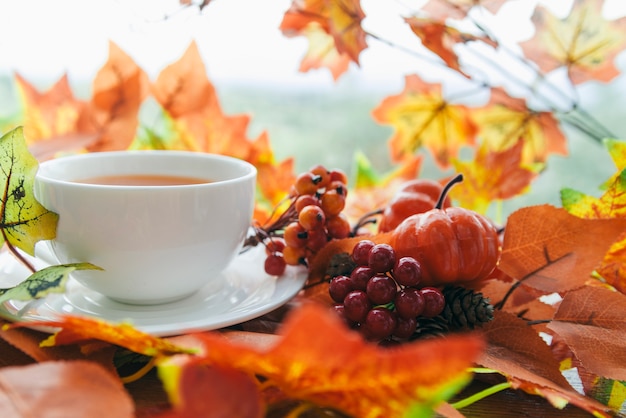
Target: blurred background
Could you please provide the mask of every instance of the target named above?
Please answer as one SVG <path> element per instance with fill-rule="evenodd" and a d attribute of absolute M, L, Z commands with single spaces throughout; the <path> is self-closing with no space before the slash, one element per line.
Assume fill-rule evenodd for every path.
<path fill-rule="evenodd" d="M 360 66 L 352 64 L 348 72 L 335 81 L 327 69 L 298 73 L 299 63 L 308 46 L 304 37 L 289 38 L 280 33 L 279 26 L 291 0 L 214 0 L 202 7 L 198 4 L 183 5 L 173 0 L 34 0 L 28 1 L 0 0 L 0 120 L 8 121 L 20 111 L 13 78 L 15 71 L 43 92 L 66 73 L 77 98 L 89 98 L 91 80 L 107 59 L 109 39 L 130 55 L 153 80 L 164 67 L 177 60 L 194 39 L 198 45 L 209 76 L 216 89 L 225 113 L 251 115 L 250 138 L 267 131 L 277 157 L 295 156 L 297 170 L 302 171 L 319 162 L 352 173 L 355 151 L 364 151 L 377 171 L 383 172 L 391 167 L 387 142 L 393 131 L 391 127 L 376 124 L 370 113 L 384 98 L 402 92 L 405 75 L 416 73 L 431 81 L 445 79 L 442 68 L 405 50 L 420 48 L 420 41 L 401 20 L 426 2 L 413 0 L 362 0 L 361 5 L 367 17 L 362 24 L 368 31 L 394 43 L 396 47 L 368 37 L 368 47 L 360 56 Z M 615 168 L 603 146 L 567 129 L 571 155 L 567 157 L 550 157 L 547 171 L 533 185 L 532 193 L 506 203 L 505 212 L 521 205 L 545 202 L 559 204 L 558 191 L 566 185 L 591 194 L 599 194 L 598 185 L 615 172 Z M 580 86 L 581 101 L 587 110 L 619 137 L 626 138 L 624 123 L 624 75 L 607 85 L 593 82 Z M 513 42 L 531 37 L 530 12 L 539 2 L 557 13 L 565 13 L 572 4 L 572 0 L 511 0 L 502 7 L 493 23 L 498 31 Z M 616 18 L 626 15 L 626 1 L 606 0 L 604 13 Z M 435 178 L 441 175 L 427 154 L 421 175 Z M 616 65 L 623 72 L 626 68 L 625 57 L 621 54 Z M 448 89 L 455 88 L 451 79 Z"/>

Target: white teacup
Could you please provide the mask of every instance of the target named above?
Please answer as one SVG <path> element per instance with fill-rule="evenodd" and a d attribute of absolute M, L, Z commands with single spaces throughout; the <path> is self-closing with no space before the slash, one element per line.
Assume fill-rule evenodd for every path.
<path fill-rule="evenodd" d="M 257 171 L 253 165 L 239 159 L 213 154 L 179 151 L 119 151 L 91 153 L 57 158 L 41 163 L 35 181 L 34 192 L 37 199 L 43 206 L 59 215 L 56 237 L 48 243 L 60 263 L 90 262 L 105 270 L 85 270 L 73 272 L 72 277 L 85 286 L 117 301 L 136 304 L 159 304 L 183 298 L 200 289 L 227 267 L 241 248 L 252 221 Z M 90 184 L 83 181 L 106 176 L 121 176 L 129 178 L 136 176 L 180 176 L 201 179 L 205 183 L 176 185 L 132 185 Z M 103 179 L 108 184 L 112 179 Z"/>

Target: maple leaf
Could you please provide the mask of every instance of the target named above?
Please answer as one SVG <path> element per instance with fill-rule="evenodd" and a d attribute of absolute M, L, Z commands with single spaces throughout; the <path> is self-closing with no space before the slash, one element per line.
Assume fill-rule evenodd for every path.
<path fill-rule="evenodd" d="M 49 337 L 40 344 L 47 347 L 76 344 L 96 340 L 120 346 L 137 353 L 149 356 L 166 356 L 184 353 L 189 354 L 195 352 L 194 349 L 178 346 L 164 339 L 147 334 L 138 330 L 128 323 L 113 324 L 98 318 L 70 315 L 62 315 L 58 319 L 17 322 L 5 326 L 5 329 L 13 329 L 23 327 L 38 327 L 59 328 L 60 330 Z"/>
<path fill-rule="evenodd" d="M 302 32 L 304 36 L 308 39 L 309 44 L 308 49 L 300 64 L 299 71 L 306 72 L 313 69 L 328 68 L 335 81 L 348 70 L 351 59 L 349 55 L 338 51 L 335 44 L 334 38 L 330 35 L 316 22 L 311 22 Z"/>
<path fill-rule="evenodd" d="M 617 240 L 626 228 L 626 219 L 581 219 L 570 214 L 564 209 L 546 205 L 540 205 L 520 209 L 509 216 L 505 231 L 502 254 L 498 268 L 516 280 L 522 280 L 525 285 L 546 293 L 563 292 L 581 287 L 590 280 L 592 272 L 599 265 L 610 246 Z"/>
<path fill-rule="evenodd" d="M 602 195 L 598 198 L 580 192 L 569 188 L 561 189 L 561 200 L 564 208 L 572 215 L 586 219 L 597 219 L 626 218 L 626 168 L 621 170 L 618 176 L 612 176 L 612 181 Z M 626 236 L 613 244 L 607 252 L 602 262 L 598 267 L 596 273 L 608 283 L 621 292 L 626 293 Z"/>
<path fill-rule="evenodd" d="M 536 162 L 545 162 L 550 154 L 567 155 L 567 140 L 552 112 L 537 112 L 528 108 L 524 99 L 511 97 L 502 88 L 492 88 L 490 102 L 482 108 L 473 109 L 472 116 L 479 129 L 479 135 L 495 151 L 503 151 L 516 145 L 520 138 L 525 142 L 522 152 L 522 162 L 527 165 Z"/>
<path fill-rule="evenodd" d="M 615 66 L 614 61 L 616 55 L 623 50 L 626 43 L 626 18 L 609 21 L 602 16 L 602 8 L 603 2 L 599 0 L 575 0 L 570 13 L 564 20 L 556 17 L 543 7 L 537 7 L 531 19 L 536 27 L 536 32 L 533 38 L 520 44 L 527 58 L 535 62 L 542 70 L 547 72 L 562 66 L 566 67 L 571 81 L 575 84 L 579 84 L 589 80 L 608 82 L 621 73 Z"/>
<path fill-rule="evenodd" d="M 317 59 L 313 62 L 323 65 L 332 64 L 333 77 L 337 78 L 341 73 L 340 68 L 344 66 L 342 55 L 346 55 L 352 61 L 358 64 L 360 52 L 367 47 L 364 31 L 361 26 L 361 22 L 365 17 L 358 0 L 293 0 L 291 6 L 284 16 L 279 28 L 285 35 L 290 37 L 304 35 L 315 42 L 309 48 L 309 55 L 321 57 L 326 56 L 325 51 L 336 49 L 337 57 L 328 57 L 323 61 Z M 332 37 L 334 48 L 331 49 L 328 40 L 322 38 L 317 32 L 322 30 Z M 302 64 L 301 69 L 311 66 L 310 61 Z"/>
<path fill-rule="evenodd" d="M 626 168 L 626 141 L 612 138 L 605 138 L 603 141 L 603 145 L 605 146 L 611 157 L 617 169 L 614 175 L 611 176 L 605 183 L 601 185 L 600 189 L 605 189 L 609 187 L 616 182 L 616 177 L 619 177 L 624 169 Z"/>
<path fill-rule="evenodd" d="M 275 344 L 268 347 L 258 348 L 243 344 L 235 344 L 216 334 L 208 333 L 197 335 L 205 347 L 203 358 L 207 364 L 229 366 L 244 372 L 261 376 L 290 398 L 308 401 L 318 405 L 332 407 L 354 416 L 365 417 L 378 417 L 399 416 L 415 403 L 433 407 L 467 382 L 467 368 L 482 349 L 481 339 L 476 335 L 451 336 L 444 340 L 432 340 L 389 348 L 384 348 L 365 342 L 358 333 L 350 331 L 334 313 L 316 304 L 308 303 L 301 306 L 286 319 L 280 331 L 282 338 Z M 168 365 L 166 360 L 159 368 Z"/>
<path fill-rule="evenodd" d="M 506 1 L 507 0 L 428 0 L 426 4 L 420 9 L 423 11 L 434 17 L 441 19 L 451 18 L 456 19 L 462 19 L 466 17 L 468 12 L 474 7 L 481 6 L 495 14 Z"/>
<path fill-rule="evenodd" d="M 547 327 L 563 338 L 586 370 L 600 376 L 618 380 L 626 380 L 626 350 L 626 320 L 626 295 L 599 287 L 587 287 L 566 293 L 552 321 Z"/>
<path fill-rule="evenodd" d="M 560 409 L 570 403 L 597 416 L 610 417 L 609 408 L 600 403 L 575 391 L 561 373 L 559 367 L 559 363 L 555 360 L 549 347 L 533 328 L 527 325 L 526 321 L 508 312 L 497 312 L 493 320 L 482 327 L 488 343 L 486 349 L 476 363 L 486 367 L 495 370 L 504 375 L 514 388 L 521 389 L 528 393 L 541 396 L 548 400 L 553 406 Z"/>
<path fill-rule="evenodd" d="M 0 242 L 5 242 L 24 251 L 30 255 L 34 255 L 35 244 L 41 240 L 48 240 L 55 237 L 58 218 L 57 214 L 48 210 L 39 203 L 35 197 L 33 188 L 38 165 L 37 161 L 28 150 L 21 126 L 3 135 L 0 139 L 0 164 L 1 172 L 0 181 L 3 191 L 0 201 L 0 227 L 1 235 Z"/>
<path fill-rule="evenodd" d="M 66 73 L 60 78 L 46 91 L 41 93 L 16 72 L 15 79 L 24 110 L 24 133 L 29 144 L 42 140 L 46 140 L 50 138 L 72 134 L 87 127 L 83 121 L 87 106 L 87 102 L 76 99 L 72 91 Z"/>
<path fill-rule="evenodd" d="M 488 149 L 487 145 L 483 142 L 477 150 L 476 155 L 471 161 L 465 162 L 454 160 L 453 164 L 456 172 L 463 174 L 463 181 L 450 190 L 450 197 L 458 201 L 458 205 L 484 214 L 493 201 L 508 199 L 527 191 L 531 183 L 538 173 L 540 166 L 531 167 L 522 163 L 521 158 L 522 148 L 524 144 L 522 140 L 518 140 L 517 144 L 501 152 L 495 152 Z"/>
<path fill-rule="evenodd" d="M 24 417 L 35 416 L 43 418 L 66 417 L 93 417 L 102 416 L 104 410 L 107 416 L 123 418 L 135 417 L 133 400 L 117 378 L 107 370 L 92 362 L 79 360 L 63 362 L 45 362 L 24 366 L 4 367 L 0 369 L 0 378 L 2 385 L 0 392 L 0 409 L 5 417 Z"/>
<path fill-rule="evenodd" d="M 396 132 L 389 141 L 391 155 L 394 161 L 400 161 L 423 146 L 429 149 L 438 165 L 442 168 L 449 167 L 451 158 L 457 155 L 460 148 L 464 145 L 474 145 L 477 128 L 470 116 L 467 106 L 448 103 L 442 96 L 440 83 L 428 84 L 416 75 L 405 76 L 405 88 L 401 94 L 385 98 L 379 106 L 373 110 L 372 115 L 377 122 L 394 126 Z"/>
<path fill-rule="evenodd" d="M 404 19 L 408 23 L 411 29 L 420 39 L 424 47 L 438 55 L 445 63 L 448 67 L 453 69 L 468 77 L 462 70 L 460 65 L 458 56 L 454 50 L 454 46 L 459 43 L 465 43 L 474 41 L 481 41 L 493 47 L 497 47 L 497 43 L 486 36 L 478 36 L 468 33 L 460 31 L 448 25 L 442 21 L 435 21 L 425 18 L 412 17 Z"/>
<path fill-rule="evenodd" d="M 89 103 L 91 119 L 98 131 L 101 135 L 95 143 L 88 146 L 88 151 L 122 150 L 128 148 L 133 140 L 138 124 L 138 115 L 139 109 L 148 92 L 148 78 L 142 69 L 123 51 L 115 43 L 109 42 L 109 58 L 95 76 L 92 86 L 92 97 Z"/>

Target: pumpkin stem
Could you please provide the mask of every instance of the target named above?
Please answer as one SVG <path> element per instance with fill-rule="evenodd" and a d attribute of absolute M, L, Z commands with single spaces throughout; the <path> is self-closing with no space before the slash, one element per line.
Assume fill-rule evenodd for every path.
<path fill-rule="evenodd" d="M 459 173 L 446 184 L 443 189 L 435 206 L 436 209 L 442 209 L 443 207 L 443 203 L 448 193 L 452 186 L 463 181 L 463 174 Z"/>

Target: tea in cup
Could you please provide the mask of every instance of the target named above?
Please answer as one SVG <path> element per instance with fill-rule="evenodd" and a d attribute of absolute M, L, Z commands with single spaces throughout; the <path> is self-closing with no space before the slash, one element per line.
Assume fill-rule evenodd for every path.
<path fill-rule="evenodd" d="M 86 287 L 120 302 L 136 304 L 159 304 L 181 299 L 192 294 L 217 278 L 240 251 L 252 221 L 257 172 L 254 166 L 240 159 L 207 153 L 182 151 L 116 151 L 90 153 L 57 158 L 41 163 L 35 179 L 34 193 L 36 198 L 43 206 L 59 215 L 56 237 L 47 243 L 59 263 L 91 262 L 104 270 L 84 270 L 72 272 L 72 277 Z"/>

